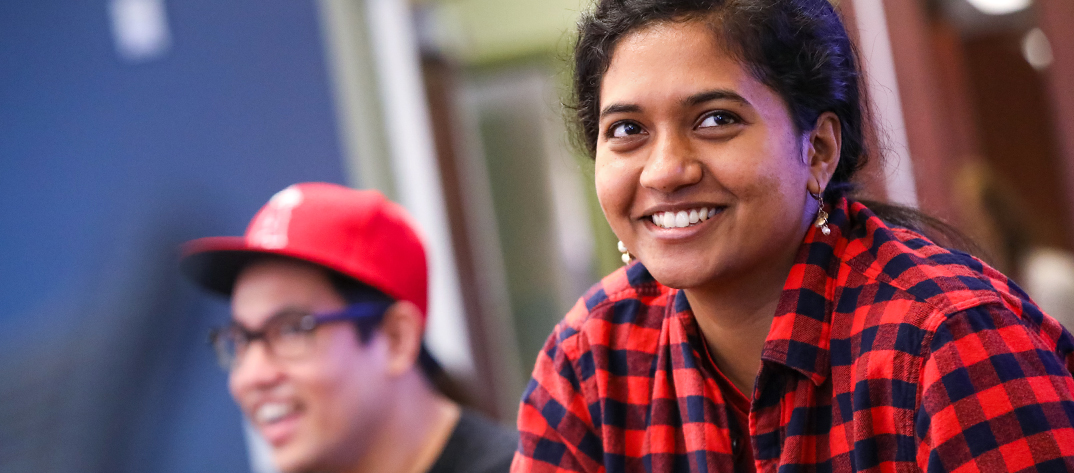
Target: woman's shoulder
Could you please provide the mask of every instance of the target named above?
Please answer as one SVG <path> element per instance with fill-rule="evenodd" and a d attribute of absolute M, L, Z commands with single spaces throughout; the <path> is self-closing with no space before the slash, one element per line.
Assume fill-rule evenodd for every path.
<path fill-rule="evenodd" d="M 967 253 L 942 246 L 914 230 L 886 223 L 861 204 L 851 203 L 849 222 L 840 229 L 846 236 L 842 245 L 836 245 L 835 255 L 843 266 L 833 299 L 834 312 L 833 327 L 841 327 L 835 337 L 849 340 L 857 333 L 872 333 L 897 327 L 899 335 L 890 341 L 897 344 L 917 339 L 921 346 L 899 346 L 899 350 L 911 353 L 931 350 L 930 344 L 937 341 L 933 336 L 937 331 L 962 331 L 1004 327 L 1010 333 L 1019 332 L 1051 349 L 1068 353 L 1074 340 L 1059 324 L 1043 313 L 1024 291 L 1006 276 L 983 261 Z"/>
<path fill-rule="evenodd" d="M 932 306 L 940 313 L 955 312 L 979 305 L 1028 301 L 1028 297 L 1008 277 L 978 258 L 956 249 L 943 247 L 915 230 L 887 223 L 861 203 L 851 202 L 849 206 L 849 219 L 845 234 L 846 241 L 838 258 L 858 275 L 859 284 L 874 282 L 889 286 L 903 295 Z"/>

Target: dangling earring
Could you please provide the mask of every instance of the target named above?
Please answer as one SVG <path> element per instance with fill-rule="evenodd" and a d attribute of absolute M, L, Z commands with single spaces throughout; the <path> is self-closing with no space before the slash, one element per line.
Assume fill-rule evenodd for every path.
<path fill-rule="evenodd" d="M 818 210 L 814 225 L 816 228 L 820 229 L 821 233 L 826 236 L 830 234 L 831 231 L 828 225 L 828 215 L 824 209 L 824 203 L 821 194 L 808 191 L 809 195 L 818 202 Z"/>
<path fill-rule="evenodd" d="M 619 252 L 622 253 L 621 258 L 624 264 L 629 264 L 632 259 L 634 258 L 632 254 L 630 254 L 624 243 L 622 241 L 618 241 L 617 247 Z"/>

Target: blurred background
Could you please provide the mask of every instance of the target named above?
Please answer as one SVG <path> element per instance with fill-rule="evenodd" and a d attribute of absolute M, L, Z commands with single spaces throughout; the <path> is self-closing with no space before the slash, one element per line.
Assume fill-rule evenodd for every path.
<path fill-rule="evenodd" d="M 589 2 L 580 0 L 120 0 L 0 2 L 0 190 L 0 397 L 0 472 L 221 472 L 270 471 L 226 390 L 226 380 L 205 341 L 209 329 L 228 320 L 227 302 L 201 293 L 179 276 L 176 264 L 180 242 L 207 235 L 239 235 L 258 208 L 275 192 L 296 181 L 326 181 L 381 190 L 410 209 L 430 240 L 433 278 L 429 344 L 479 409 L 511 425 L 535 354 L 554 325 L 586 288 L 620 264 L 614 241 L 592 194 L 592 164 L 572 147 L 562 118 L 573 24 Z M 1074 1 L 1060 0 L 836 0 L 863 52 L 880 131 L 874 141 L 878 154 L 863 179 L 864 194 L 922 208 L 975 238 L 982 256 L 1012 276 L 1053 314 L 1069 324 L 1074 290 L 1074 30 Z"/>

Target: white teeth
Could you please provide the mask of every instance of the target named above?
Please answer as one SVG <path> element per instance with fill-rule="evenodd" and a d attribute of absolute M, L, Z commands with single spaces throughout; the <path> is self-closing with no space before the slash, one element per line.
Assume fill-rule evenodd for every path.
<path fill-rule="evenodd" d="M 272 423 L 290 414 L 293 410 L 293 406 L 289 403 L 273 402 L 262 404 L 255 412 L 255 418 L 258 423 Z"/>
<path fill-rule="evenodd" d="M 717 209 L 701 208 L 687 211 L 670 212 L 659 212 L 652 215 L 651 219 L 654 224 L 663 228 L 684 228 L 704 221 L 712 217 L 717 213 Z"/>

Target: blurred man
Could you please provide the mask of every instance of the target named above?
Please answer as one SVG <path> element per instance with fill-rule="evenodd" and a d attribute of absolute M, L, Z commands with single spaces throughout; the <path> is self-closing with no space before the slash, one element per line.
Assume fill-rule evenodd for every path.
<path fill-rule="evenodd" d="M 220 362 L 230 370 L 229 389 L 245 415 L 270 445 L 275 464 L 283 472 L 507 472 L 516 446 L 516 435 L 463 408 L 437 390 L 432 381 L 440 369 L 421 343 L 427 315 L 427 272 L 424 248 L 404 209 L 374 191 L 360 191 L 322 182 L 293 185 L 276 194 L 255 216 L 244 237 L 214 237 L 195 240 L 184 246 L 183 271 L 204 288 L 231 297 L 232 324 L 213 333 L 213 340 Z"/>

